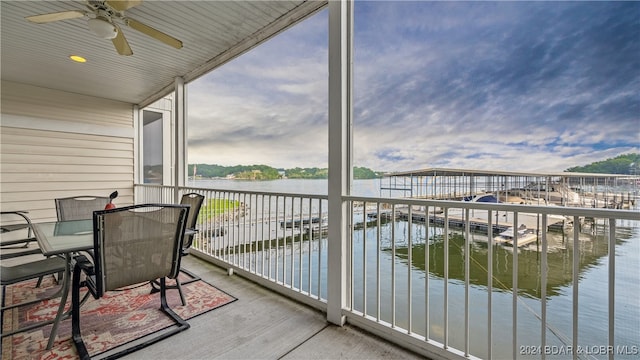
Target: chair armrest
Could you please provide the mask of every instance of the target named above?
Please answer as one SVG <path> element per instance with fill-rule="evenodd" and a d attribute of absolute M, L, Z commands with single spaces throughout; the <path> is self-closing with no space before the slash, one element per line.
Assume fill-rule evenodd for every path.
<path fill-rule="evenodd" d="M 25 220 L 26 224 L 16 224 L 4 225 L 0 226 L 0 232 L 7 232 L 17 230 L 31 226 L 31 222 L 29 218 L 26 214 L 28 214 L 28 211 L 2 211 L 1 210 L 0 215 L 9 215 L 11 214 L 16 215 L 21 217 Z"/>
<path fill-rule="evenodd" d="M 26 211 L 19 210 L 17 211 L 0 211 L 0 214 L 14 214 L 19 215 L 25 218 L 26 220 L 26 215 L 23 214 L 27 214 L 30 212 Z"/>
<path fill-rule="evenodd" d="M 79 255 L 74 257 L 75 263 L 74 272 L 78 271 L 82 271 L 86 274 L 86 278 L 79 286 L 86 286 L 89 291 L 94 298 L 98 299 L 96 283 L 95 278 L 95 271 L 94 264 L 84 255 Z"/>
<path fill-rule="evenodd" d="M 28 229 L 27 238 L 19 239 L 14 239 L 1 241 L 0 246 L 5 246 L 24 243 L 28 243 L 35 240 L 32 236 L 32 224 L 30 218 L 26 215 L 29 212 L 25 211 L 0 211 L 0 215 L 16 215 L 20 217 L 24 220 L 24 223 L 18 223 L 0 224 L 0 233 L 6 233 L 10 232 L 24 229 Z"/>
<path fill-rule="evenodd" d="M 94 275 L 94 266 L 92 262 L 84 255 L 78 255 L 74 257 L 74 259 L 76 263 L 76 267 L 82 270 L 88 275 Z"/>
<path fill-rule="evenodd" d="M 27 248 L 30 242 L 36 241 L 36 237 L 32 237 L 32 224 L 29 217 L 26 215 L 29 211 L 0 211 L 0 215 L 16 215 L 20 217 L 24 220 L 24 223 L 13 223 L 0 225 L 0 233 L 4 234 L 10 232 L 24 229 L 28 229 L 27 236 L 26 238 L 22 238 L 0 239 L 0 246 L 4 249 L 8 249 Z M 9 259 L 28 255 L 41 254 L 41 250 L 39 248 L 35 249 L 31 249 L 18 252 L 13 252 L 0 254 L 0 260 Z M 18 244 L 25 244 L 20 246 L 12 246 Z M 5 235 L 9 237 L 14 237 L 11 235 Z"/>

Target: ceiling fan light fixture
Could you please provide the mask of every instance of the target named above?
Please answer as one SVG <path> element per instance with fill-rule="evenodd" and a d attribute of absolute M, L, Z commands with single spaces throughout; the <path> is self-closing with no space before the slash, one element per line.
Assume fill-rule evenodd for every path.
<path fill-rule="evenodd" d="M 113 39 L 117 36 L 118 32 L 117 28 L 113 24 L 106 20 L 97 16 L 96 18 L 92 18 L 87 21 L 89 29 L 94 32 L 98 37 L 105 39 Z"/>

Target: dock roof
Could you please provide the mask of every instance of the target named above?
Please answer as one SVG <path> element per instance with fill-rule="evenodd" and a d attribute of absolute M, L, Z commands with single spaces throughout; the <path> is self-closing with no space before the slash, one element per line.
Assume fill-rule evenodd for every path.
<path fill-rule="evenodd" d="M 610 178 L 628 178 L 630 175 L 618 174 L 584 173 L 576 172 L 522 172 L 514 171 L 492 170 L 460 169 L 452 168 L 427 168 L 423 169 L 394 172 L 384 174 L 384 177 L 403 176 L 489 176 L 509 176 L 532 177 L 553 177 L 576 178 L 595 178 L 599 179 Z"/>

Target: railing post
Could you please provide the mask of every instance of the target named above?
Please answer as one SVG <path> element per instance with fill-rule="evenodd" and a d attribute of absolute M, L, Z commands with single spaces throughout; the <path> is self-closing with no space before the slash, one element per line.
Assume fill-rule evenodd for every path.
<path fill-rule="evenodd" d="M 351 72 L 352 46 L 353 2 L 349 0 L 329 1 L 329 82 L 328 86 L 329 94 L 329 124 L 328 128 L 329 138 L 328 221 L 328 263 L 327 286 L 327 320 L 334 324 L 343 325 L 345 321 L 342 311 L 347 302 L 347 240 L 348 214 L 347 207 L 343 200 L 343 196 L 349 195 L 352 181 L 351 150 L 352 136 L 351 131 L 352 89 Z"/>

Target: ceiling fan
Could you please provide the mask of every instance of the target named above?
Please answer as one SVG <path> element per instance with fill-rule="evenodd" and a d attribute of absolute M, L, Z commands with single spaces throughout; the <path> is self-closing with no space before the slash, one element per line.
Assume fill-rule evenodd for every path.
<path fill-rule="evenodd" d="M 175 38 L 129 17 L 124 14 L 125 11 L 142 3 L 142 0 L 110 0 L 104 1 L 90 0 L 86 0 L 86 4 L 88 11 L 73 10 L 29 16 L 24 19 L 34 23 L 47 23 L 57 21 L 73 19 L 82 17 L 87 18 L 87 23 L 90 30 L 103 39 L 111 39 L 116 51 L 121 55 L 132 55 L 133 53 L 120 27 L 117 22 L 141 32 L 177 49 L 182 48 L 182 42 Z"/>

